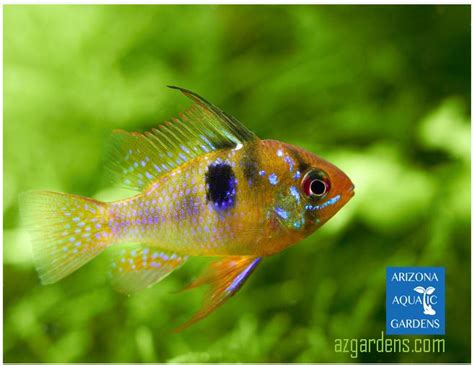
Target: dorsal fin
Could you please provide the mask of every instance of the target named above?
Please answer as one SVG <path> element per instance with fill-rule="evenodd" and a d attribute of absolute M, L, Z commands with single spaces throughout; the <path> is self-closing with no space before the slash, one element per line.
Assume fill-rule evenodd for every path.
<path fill-rule="evenodd" d="M 251 140 L 257 139 L 256 135 L 244 126 L 235 118 L 227 114 L 198 95 L 188 90 L 170 86 L 170 88 L 177 89 L 195 102 L 187 111 L 180 113 L 179 118 L 172 118 L 172 121 L 165 121 L 156 128 L 144 133 L 130 133 L 122 130 L 114 131 L 108 157 L 110 170 L 121 185 L 136 190 L 143 190 L 152 180 L 191 159 L 214 150 L 229 148 L 235 148 Z"/>

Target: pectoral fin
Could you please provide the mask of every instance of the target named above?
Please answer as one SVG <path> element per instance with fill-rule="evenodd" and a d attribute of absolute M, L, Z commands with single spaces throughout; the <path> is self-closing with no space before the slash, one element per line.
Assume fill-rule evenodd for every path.
<path fill-rule="evenodd" d="M 214 310 L 225 302 L 229 298 L 235 294 L 242 286 L 261 260 L 261 257 L 250 256 L 235 256 L 233 257 L 228 257 L 219 261 L 212 263 L 208 269 L 197 279 L 185 288 L 185 290 L 190 289 L 207 284 L 211 285 L 210 291 L 205 300 L 203 307 L 186 323 L 178 327 L 175 331 L 180 331 L 210 314 Z"/>

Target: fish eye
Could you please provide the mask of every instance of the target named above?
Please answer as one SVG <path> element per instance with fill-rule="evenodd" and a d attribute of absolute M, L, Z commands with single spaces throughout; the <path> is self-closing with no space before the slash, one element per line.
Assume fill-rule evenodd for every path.
<path fill-rule="evenodd" d="M 322 171 L 318 170 L 311 170 L 303 177 L 302 182 L 302 187 L 304 192 L 306 196 L 319 199 L 323 197 L 327 194 L 330 189 L 330 185 L 329 180 L 326 175 Z"/>
<path fill-rule="evenodd" d="M 316 179 L 312 181 L 310 186 L 310 190 L 313 195 L 319 196 L 324 195 L 327 189 L 327 185 L 326 184 L 323 180 Z"/>

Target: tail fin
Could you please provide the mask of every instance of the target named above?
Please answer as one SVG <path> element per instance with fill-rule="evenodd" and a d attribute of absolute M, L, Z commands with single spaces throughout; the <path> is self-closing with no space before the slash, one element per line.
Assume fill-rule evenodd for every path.
<path fill-rule="evenodd" d="M 31 235 L 34 261 L 41 280 L 43 284 L 51 284 L 63 278 L 88 262 L 104 250 L 111 242 L 113 238 L 108 223 L 108 215 L 107 204 L 91 199 L 73 195 L 41 191 L 25 192 L 20 197 L 20 211 L 22 220 Z"/>

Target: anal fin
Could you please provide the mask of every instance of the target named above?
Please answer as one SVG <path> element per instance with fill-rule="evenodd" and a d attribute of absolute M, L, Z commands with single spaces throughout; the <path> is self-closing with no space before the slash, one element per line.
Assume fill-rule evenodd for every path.
<path fill-rule="evenodd" d="M 140 244 L 135 244 L 122 247 L 118 247 L 113 250 L 111 261 L 112 268 L 111 271 L 111 282 L 114 289 L 122 293 L 129 295 L 152 286 L 164 278 L 176 269 L 183 265 L 187 259 L 187 256 L 182 256 L 175 253 L 158 249 Z"/>
<path fill-rule="evenodd" d="M 210 291 L 206 298 L 203 306 L 189 321 L 175 329 L 175 331 L 180 331 L 186 328 L 192 324 L 204 318 L 221 305 L 228 299 L 237 293 L 242 286 L 261 260 L 261 257 L 249 256 L 232 256 L 212 263 L 208 269 L 198 278 L 185 288 L 185 290 L 190 289 L 207 284 L 211 285 Z"/>

